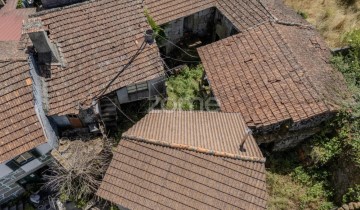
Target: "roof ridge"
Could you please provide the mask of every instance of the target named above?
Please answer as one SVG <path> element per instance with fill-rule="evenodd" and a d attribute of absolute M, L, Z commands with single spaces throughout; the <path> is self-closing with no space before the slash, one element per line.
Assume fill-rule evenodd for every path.
<path fill-rule="evenodd" d="M 195 110 L 188 110 L 190 111 L 182 110 L 168 110 L 158 109 L 154 109 L 150 111 L 149 114 L 154 114 L 171 113 L 206 113 L 219 114 L 224 115 L 222 114 L 233 115 L 239 115 L 241 117 L 243 116 L 240 113 L 236 112 L 229 112 L 213 111 Z"/>
<path fill-rule="evenodd" d="M 215 156 L 229 158 L 247 161 L 257 162 L 264 163 L 266 162 L 266 158 L 260 157 L 254 157 L 241 155 L 218 151 L 208 149 L 184 144 L 171 143 L 163 141 L 155 140 L 147 138 L 143 138 L 129 135 L 123 135 L 122 138 L 124 139 L 133 140 L 141 142 L 148 143 L 156 145 L 168 147 L 172 148 L 177 149 L 187 150 L 195 152 L 202 153 Z"/>

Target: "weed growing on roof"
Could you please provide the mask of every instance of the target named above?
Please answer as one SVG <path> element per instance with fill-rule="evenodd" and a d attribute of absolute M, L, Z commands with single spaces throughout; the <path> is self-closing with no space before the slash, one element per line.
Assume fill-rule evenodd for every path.
<path fill-rule="evenodd" d="M 297 13 L 298 14 L 301 16 L 303 17 L 301 18 L 307 19 L 308 18 L 308 14 L 305 12 L 299 10 Z"/>
<path fill-rule="evenodd" d="M 161 45 L 164 40 L 165 37 L 166 39 L 166 35 L 164 29 L 156 23 L 156 22 L 150 15 L 147 9 L 145 9 L 144 13 L 148 23 L 154 32 L 155 38 L 158 45 Z"/>

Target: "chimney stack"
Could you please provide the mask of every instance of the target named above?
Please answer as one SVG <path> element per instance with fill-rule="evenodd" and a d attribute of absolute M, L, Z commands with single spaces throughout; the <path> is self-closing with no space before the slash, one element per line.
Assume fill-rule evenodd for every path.
<path fill-rule="evenodd" d="M 38 54 L 38 60 L 40 64 L 44 64 L 59 63 L 60 61 L 59 53 L 57 50 L 56 46 L 52 43 L 48 37 L 46 30 L 44 29 L 40 18 L 32 18 L 30 19 L 24 23 L 23 30 L 22 34 L 28 34 L 34 46 L 36 51 Z"/>
<path fill-rule="evenodd" d="M 240 146 L 240 151 L 245 151 L 244 145 L 247 140 L 253 133 L 251 129 L 247 128 L 246 128 L 245 132 L 245 136 L 244 137 L 241 145 Z"/>

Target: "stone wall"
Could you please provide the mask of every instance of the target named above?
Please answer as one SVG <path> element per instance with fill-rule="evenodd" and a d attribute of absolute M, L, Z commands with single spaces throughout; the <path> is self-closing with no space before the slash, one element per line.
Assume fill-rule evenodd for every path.
<path fill-rule="evenodd" d="M 321 131 L 326 123 L 335 116 L 336 113 L 332 112 L 328 112 L 320 115 L 315 116 L 306 120 L 304 120 L 295 123 L 290 121 L 285 121 L 278 124 L 267 127 L 255 129 L 254 135 L 256 139 L 259 144 L 263 144 L 274 143 L 273 151 L 282 151 L 293 148 L 297 146 L 306 139 L 310 138 L 312 136 Z"/>
<path fill-rule="evenodd" d="M 349 204 L 345 204 L 338 208 L 337 210 L 360 210 L 360 202 L 350 202 Z"/>
<path fill-rule="evenodd" d="M 225 38 L 237 32 L 237 31 L 233 24 L 223 15 L 215 8 L 211 8 L 195 13 L 192 15 L 175 20 L 165 24 L 163 26 L 167 39 L 174 43 L 178 43 L 185 35 L 187 33 L 197 34 L 200 38 L 206 36 L 210 34 L 213 39 L 212 41 L 216 41 L 216 25 L 220 24 L 223 32 L 221 37 L 218 38 L 222 39 Z M 162 43 L 160 43 L 160 47 L 165 47 L 167 54 L 174 50 L 175 48 L 174 44 L 165 41 Z"/>
<path fill-rule="evenodd" d="M 349 188 L 353 188 L 358 184 L 360 183 L 360 166 L 350 158 L 345 153 L 340 155 L 340 159 L 339 157 L 335 162 L 331 164 L 331 181 L 335 191 L 334 198 L 335 202 L 340 203 L 342 203 L 342 199 L 343 195 L 347 193 Z"/>
<path fill-rule="evenodd" d="M 14 199 L 26 191 L 18 184 L 16 182 L 21 179 L 31 174 L 37 170 L 45 166 L 51 162 L 52 161 L 52 157 L 48 154 L 42 156 L 37 159 L 41 162 L 41 165 L 27 172 L 21 168 L 18 169 L 12 172 L 6 176 L 0 179 L 0 205 L 5 203 L 12 199 Z"/>

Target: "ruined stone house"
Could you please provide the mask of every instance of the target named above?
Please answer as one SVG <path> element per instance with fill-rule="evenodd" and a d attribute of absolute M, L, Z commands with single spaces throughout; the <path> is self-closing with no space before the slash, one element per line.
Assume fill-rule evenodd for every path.
<path fill-rule="evenodd" d="M 137 1 L 124 1 L 124 2 L 105 0 L 103 1 L 93 1 L 47 10 L 34 14 L 24 25 L 23 33 L 28 34 L 34 46 L 35 51 L 34 58 L 39 71 L 37 77 L 41 84 L 43 103 L 46 114 L 57 125 L 60 130 L 64 128 L 76 128 L 87 127 L 91 130 L 96 122 L 94 115 L 99 114 L 102 120 L 110 126 L 116 126 L 116 103 L 122 104 L 143 99 L 152 99 L 156 96 L 164 95 L 164 70 L 156 45 L 143 45 L 145 32 L 148 29 L 141 2 Z M 135 54 L 139 54 L 132 64 L 107 88 L 106 87 L 113 79 L 132 58 Z M 102 96 L 97 104 L 98 95 Z"/>
<path fill-rule="evenodd" d="M 317 132 L 320 125 L 332 117 L 340 107 L 338 101 L 343 99 L 342 93 L 345 88 L 342 76 L 333 69 L 329 63 L 330 52 L 316 31 L 294 12 L 283 5 L 281 1 L 259 0 L 231 1 L 227 0 L 185 1 L 146 1 L 117 2 L 105 0 L 79 3 L 68 6 L 62 6 L 73 2 L 68 1 L 58 2 L 60 7 L 36 13 L 24 24 L 24 32 L 30 36 L 36 52 L 33 56 L 38 69 L 37 80 L 39 81 L 45 113 L 56 124 L 59 129 L 85 127 L 94 128 L 95 119 L 92 114 L 99 114 L 109 126 L 114 125 L 116 109 L 111 101 L 123 104 L 145 98 L 150 99 L 165 93 L 163 61 L 159 53 L 168 54 L 175 48 L 175 44 L 189 33 L 202 38 L 198 51 L 213 92 L 222 111 L 241 113 L 256 136 L 258 143 L 266 143 L 275 142 L 275 149 L 280 150 L 292 147 Z M 131 65 L 105 92 L 105 97 L 97 103 L 93 100 L 141 47 L 145 31 L 149 27 L 144 16 L 145 9 L 158 24 L 163 26 L 169 41 L 151 45 L 147 45 Z M 297 44 L 303 43 L 300 49 Z"/>
<path fill-rule="evenodd" d="M 210 36 L 197 49 L 213 93 L 222 112 L 241 113 L 247 124 L 253 131 L 258 143 L 270 143 L 274 144 L 273 150 L 284 150 L 295 146 L 303 140 L 318 132 L 322 126 L 339 111 L 341 102 L 347 98 L 346 87 L 343 76 L 330 65 L 330 50 L 315 29 L 292 10 L 288 8 L 279 0 L 237 0 L 233 1 L 225 0 L 189 1 L 157 1 L 145 0 L 145 4 L 150 14 L 158 24 L 163 25 L 168 39 L 176 43 L 189 32 L 202 38 L 206 33 Z M 174 49 L 174 45 L 168 43 L 163 46 L 162 53 L 167 53 Z"/>
<path fill-rule="evenodd" d="M 156 185 L 157 189 L 167 196 L 171 190 L 171 197 L 178 206 L 209 207 L 203 203 L 216 195 L 206 189 L 226 189 L 233 193 L 231 202 L 236 206 L 253 206 L 261 209 L 266 207 L 266 196 L 263 158 L 253 138 L 245 146 L 245 152 L 240 150 L 246 126 L 253 130 L 258 144 L 275 142 L 274 149 L 280 150 L 292 147 L 312 135 L 340 109 L 339 101 L 343 100 L 345 87 L 342 76 L 333 69 L 329 63 L 330 52 L 316 31 L 295 13 L 276 0 L 164 0 L 160 1 L 148 0 L 141 1 L 93 0 L 66 6 L 75 2 L 70 0 L 57 1 L 43 0 L 47 7 L 59 7 L 32 14 L 24 23 L 22 36 L 19 28 L 9 37 L 18 37 L 13 43 L 0 43 L 5 48 L 0 53 L 2 81 L 1 109 L 4 114 L 1 130 L 0 155 L 0 185 L 6 187 L 0 193 L 0 202 L 24 191 L 19 180 L 45 165 L 49 159 L 48 152 L 57 145 L 60 130 L 70 128 L 87 128 L 90 132 L 96 122 L 94 115 L 98 115 L 111 126 L 115 120 L 116 108 L 108 99 L 119 104 L 126 104 L 133 101 L 164 95 L 164 67 L 160 52 L 166 54 L 174 50 L 174 45 L 169 42 L 146 45 L 133 62 L 104 93 L 99 103 L 94 103 L 94 99 L 129 61 L 143 44 L 145 31 L 149 29 L 144 13 L 146 9 L 158 24 L 163 25 L 167 37 L 172 43 L 176 43 L 189 33 L 205 38 L 199 45 L 198 51 L 213 92 L 223 113 L 216 113 L 216 117 L 197 122 L 197 118 L 207 114 L 182 114 L 187 117 L 178 120 L 175 115 L 165 125 L 162 120 L 151 121 L 151 117 L 158 116 L 153 113 L 134 127 L 139 129 L 139 133 L 130 134 L 121 142 L 101 189 L 99 195 L 122 206 L 138 206 L 137 199 L 144 199 L 158 206 L 166 205 L 164 198 L 149 192 L 145 197 L 139 197 L 137 192 L 115 194 L 114 178 L 119 174 L 129 174 L 146 163 L 154 170 L 161 166 L 152 164 L 159 155 L 162 164 L 168 157 L 177 169 L 176 174 L 194 174 L 194 169 L 178 169 L 186 163 L 210 171 L 206 166 L 212 165 L 216 170 L 211 171 L 210 178 L 199 174 L 192 181 L 218 179 L 218 174 L 224 172 L 236 183 L 236 189 L 224 183 L 198 186 L 203 190 L 195 195 L 205 200 L 199 202 L 185 196 L 184 200 L 190 200 L 189 204 L 176 200 L 181 193 L 193 192 L 192 186 L 175 191 L 189 182 L 171 182 L 171 189 Z M 174 131 L 183 131 L 177 125 L 186 127 L 186 123 L 201 124 L 208 121 L 198 132 L 189 128 L 188 142 L 182 142 L 170 135 L 176 135 L 180 138 L 188 132 L 174 133 L 161 126 L 172 125 Z M 120 157 L 128 156 L 132 164 L 129 168 L 124 162 L 122 168 L 116 168 Z M 219 136 L 226 129 L 242 133 L 227 142 L 231 135 Z M 229 204 L 228 197 L 222 194 L 221 199 L 211 207 Z M 241 120 L 230 120 L 233 124 L 221 123 L 225 116 L 235 116 Z M 17 13 L 11 26 L 18 26 L 28 14 L 18 18 Z M 156 131 L 151 133 L 168 136 L 144 136 L 141 129 Z M 149 155 L 139 162 L 131 151 Z M 198 136 L 213 134 L 204 139 L 210 141 L 200 145 L 203 139 Z M 134 180 L 117 180 L 129 186 Z M 144 175 L 144 183 L 154 184 Z M 238 176 L 246 177 L 246 183 L 238 180 Z M 0 9 L 0 18 L 10 18 L 2 13 Z M 9 22 L 0 21 L 0 28 Z M 242 201 L 235 194 L 245 196 Z M 141 124 L 150 119 L 151 124 Z M 169 173 L 163 169 L 162 176 Z M 136 188 L 141 191 L 150 189 Z M 0 37 L 9 35 L 0 33 Z M 204 161 L 196 165 L 200 159 Z"/>

